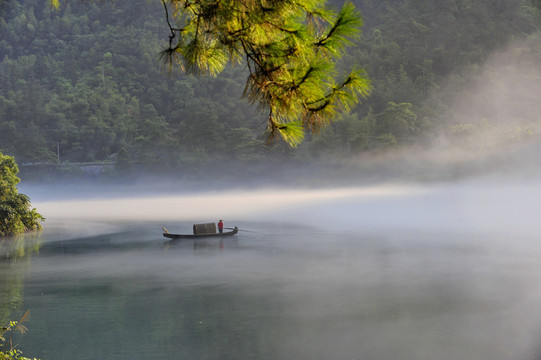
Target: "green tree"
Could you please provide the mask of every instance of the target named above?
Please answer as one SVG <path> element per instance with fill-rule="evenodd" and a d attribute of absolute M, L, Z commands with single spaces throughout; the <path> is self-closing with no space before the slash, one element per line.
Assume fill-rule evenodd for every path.
<path fill-rule="evenodd" d="M 400 143 L 405 144 L 412 143 L 416 130 L 416 124 L 417 116 L 412 110 L 412 104 L 408 103 L 401 103 L 397 104 L 393 102 L 389 102 L 383 112 L 377 115 L 377 122 L 376 124 L 378 136 L 390 134 Z"/>
<path fill-rule="evenodd" d="M 28 231 L 41 229 L 41 223 L 44 219 L 31 205 L 29 197 L 19 193 L 16 186 L 20 180 L 17 176 L 19 170 L 14 158 L 0 153 L 0 236 L 7 236 L 22 233 Z"/>

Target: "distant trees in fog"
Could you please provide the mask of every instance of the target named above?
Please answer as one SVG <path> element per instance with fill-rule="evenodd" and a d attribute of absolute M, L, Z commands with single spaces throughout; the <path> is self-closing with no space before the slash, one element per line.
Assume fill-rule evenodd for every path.
<path fill-rule="evenodd" d="M 264 164 L 316 159 L 322 156 L 347 156 L 361 152 L 415 145 L 430 145 L 444 137 L 450 146 L 486 146 L 488 138 L 473 138 L 474 134 L 483 133 L 500 125 L 494 113 L 465 111 L 472 106 L 454 107 L 459 93 L 477 103 L 489 104 L 483 96 L 468 87 L 469 82 L 481 77 L 480 69 L 493 52 L 515 39 L 528 36 L 534 40 L 538 29 L 538 10 L 534 5 L 511 1 L 488 1 L 444 2 L 433 0 L 411 2 L 381 1 L 362 2 L 360 9 L 364 20 L 363 35 L 344 56 L 338 66 L 338 74 L 355 67 L 366 69 L 373 86 L 370 97 L 314 136 L 310 136 L 295 150 L 277 142 L 267 145 L 266 117 L 242 98 L 247 72 L 243 67 L 226 67 L 218 77 L 212 78 L 173 73 L 169 78 L 159 67 L 158 54 L 165 48 L 168 33 L 161 4 L 142 1 L 93 3 L 66 2 L 56 11 L 52 11 L 46 1 L 14 0 L 5 4 L 0 11 L 0 150 L 15 157 L 20 164 L 110 161 L 118 163 L 117 171 L 171 169 L 193 171 L 219 163 L 239 162 L 253 165 L 254 171 Z M 524 115 L 518 124 L 512 124 L 508 138 L 493 143 L 502 145 L 509 141 L 523 141 L 535 135 L 534 121 Z M 331 4 L 338 9 L 343 1 L 334 0 Z M 522 53 L 538 42 L 532 40 Z"/>

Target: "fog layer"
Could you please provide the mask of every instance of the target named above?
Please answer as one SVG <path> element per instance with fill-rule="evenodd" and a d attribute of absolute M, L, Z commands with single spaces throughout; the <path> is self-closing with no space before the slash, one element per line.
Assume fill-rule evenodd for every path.
<path fill-rule="evenodd" d="M 243 191 L 198 192 L 186 195 L 173 194 L 154 196 L 129 197 L 121 196 L 104 199 L 45 201 L 34 201 L 34 205 L 48 218 L 47 222 L 63 219 L 76 219 L 86 221 L 162 221 L 164 226 L 171 226 L 183 222 L 215 222 L 221 218 L 226 222 L 226 226 L 242 226 L 242 222 L 290 222 L 332 229 L 350 229 L 354 231 L 375 228 L 453 229 L 458 230 L 531 234 L 539 234 L 538 215 L 541 211 L 541 185 L 536 181 L 504 183 L 484 180 L 449 184 L 421 185 L 388 185 L 340 188 L 304 189 L 255 189 Z"/>

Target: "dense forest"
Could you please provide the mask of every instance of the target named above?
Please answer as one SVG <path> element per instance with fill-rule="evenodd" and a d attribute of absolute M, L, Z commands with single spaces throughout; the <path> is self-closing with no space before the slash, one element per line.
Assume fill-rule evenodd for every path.
<path fill-rule="evenodd" d="M 342 60 L 342 66 L 366 69 L 373 86 L 370 97 L 318 134 L 309 137 L 296 149 L 278 141 L 268 144 L 264 116 L 242 96 L 247 73 L 243 66 L 230 67 L 217 77 L 198 77 L 164 70 L 157 58 L 167 44 L 168 36 L 163 5 L 143 0 L 104 2 L 66 2 L 56 11 L 49 8 L 47 1 L 0 0 L 0 151 L 15 157 L 21 169 L 21 177 L 77 176 L 83 167 L 118 175 L 132 172 L 194 174 L 209 169 L 223 169 L 225 165 L 258 173 L 267 171 L 269 164 L 321 161 L 331 157 L 350 158 L 361 154 L 416 147 L 427 149 L 443 146 L 476 151 L 525 141 L 536 137 L 539 120 L 532 88 L 525 86 L 508 87 L 507 77 L 522 85 L 536 80 L 535 76 L 525 72 L 541 60 L 541 47 L 539 3 L 531 0 L 357 0 L 354 4 L 360 9 L 364 23 L 361 38 Z M 494 54 L 505 50 L 509 54 L 502 65 L 494 60 Z M 514 107 L 493 106 L 511 100 Z M 327 5 L 339 8 L 343 2 L 335 0 Z M 490 91 L 484 91 L 481 84 L 489 84 Z"/>

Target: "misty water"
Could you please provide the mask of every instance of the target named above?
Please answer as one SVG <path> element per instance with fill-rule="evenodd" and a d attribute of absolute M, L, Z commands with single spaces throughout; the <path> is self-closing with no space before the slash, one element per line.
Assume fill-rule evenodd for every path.
<path fill-rule="evenodd" d="M 17 339 L 26 356 L 55 359 L 489 359 L 538 359 L 541 351 L 541 250 L 539 223 L 541 188 L 536 182 L 505 183 L 485 181 L 448 185 L 416 186 L 393 185 L 332 189 L 268 189 L 181 194 L 139 195 L 73 200 L 64 200 L 32 188 L 25 192 L 38 200 L 33 203 L 48 217 L 43 233 L 25 236 L 25 257 L 2 254 L 0 265 L 0 286 L 17 290 L 7 304 L 0 304 L 15 318 L 30 309 L 29 333 Z M 190 233 L 192 223 L 214 221 L 220 218 L 244 231 L 229 239 L 167 243 L 160 230 L 165 226 L 172 232 Z"/>

